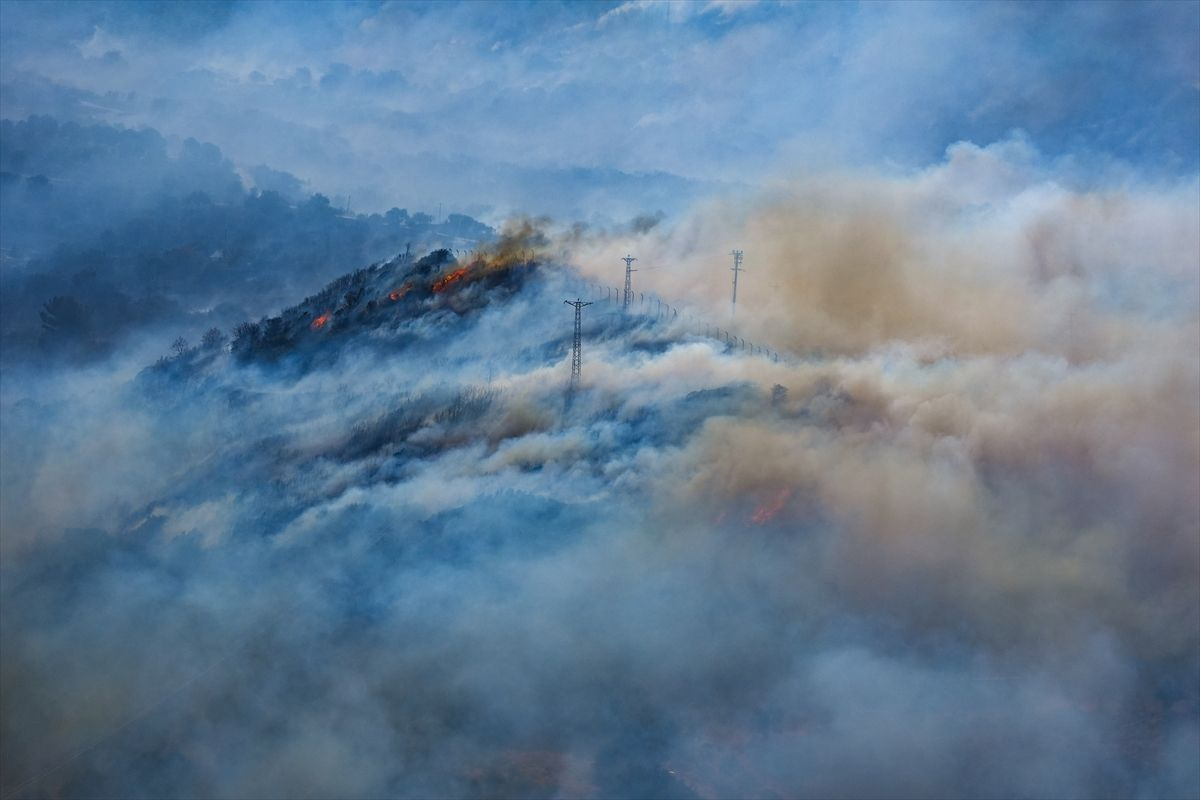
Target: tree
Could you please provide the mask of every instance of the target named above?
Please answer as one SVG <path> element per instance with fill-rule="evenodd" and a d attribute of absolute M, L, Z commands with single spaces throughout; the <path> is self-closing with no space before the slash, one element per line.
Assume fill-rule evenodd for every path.
<path fill-rule="evenodd" d="M 246 359 L 258 344 L 261 334 L 260 327 L 257 323 L 249 322 L 243 322 L 236 326 L 233 333 L 232 350 L 240 359 Z"/>
<path fill-rule="evenodd" d="M 189 348 L 189 344 L 185 337 L 179 336 L 173 342 L 171 346 L 172 351 L 176 357 L 182 356 Z"/>
<path fill-rule="evenodd" d="M 215 350 L 220 348 L 224 343 L 226 338 L 219 328 L 213 327 L 205 332 L 200 343 L 205 350 Z"/>
<path fill-rule="evenodd" d="M 317 215 L 327 215 L 331 213 L 332 209 L 329 199 L 322 194 L 317 193 L 312 195 L 305 205 L 306 210 Z"/>
<path fill-rule="evenodd" d="M 253 343 L 260 337 L 260 329 L 258 323 L 248 322 L 243 322 L 236 326 L 234 330 L 234 340 L 235 344 L 243 342 Z"/>
<path fill-rule="evenodd" d="M 272 317 L 266 319 L 262 329 L 262 334 L 261 338 L 262 344 L 269 348 L 280 349 L 285 347 L 290 344 L 290 339 L 288 329 L 281 317 Z"/>

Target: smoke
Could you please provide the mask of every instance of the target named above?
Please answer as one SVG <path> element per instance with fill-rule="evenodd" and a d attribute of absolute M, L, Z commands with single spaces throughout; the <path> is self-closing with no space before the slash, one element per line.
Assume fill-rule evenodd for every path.
<path fill-rule="evenodd" d="M 486 256 L 490 266 L 505 267 L 532 260 L 535 255 L 544 256 L 546 247 L 550 241 L 545 231 L 550 219 L 544 217 L 536 218 L 514 217 L 507 220 L 502 227 L 497 241 L 488 244 L 486 248 Z"/>
<path fill-rule="evenodd" d="M 607 10 L 585 5 L 4 4 L 1 38 L 4 371 L 0 386 L 0 797 L 1069 797 L 1196 798 L 1200 784 L 1200 205 L 1197 4 L 919 5 L 627 3 Z M 584 281 L 619 287 L 626 253 L 636 257 L 633 288 L 679 307 L 669 320 L 623 312 Z M 567 404 L 573 298 L 586 299 L 582 386 Z M 782 354 L 768 359 L 710 337 L 716 327 Z M 244 323 L 165 356 L 170 337 Z M 491 219 L 521 208 L 499 235 L 442 205 Z M 745 251 L 736 310 L 730 307 L 730 250 Z"/>
<path fill-rule="evenodd" d="M 516 220 L 481 258 L 490 267 L 537 262 L 510 284 L 490 284 L 472 269 L 442 291 L 388 305 L 386 323 L 308 331 L 304 354 L 241 362 L 225 351 L 185 355 L 143 373 L 144 353 L 72 373 L 7 372 L 1 395 L 3 796 L 107 796 L 952 797 L 1195 796 L 1200 717 L 1200 259 L 1195 181 L 1153 185 L 1113 177 L 1083 186 L 1017 139 L 987 147 L 956 146 L 943 163 L 908 175 L 833 174 L 783 184 L 754 198 L 710 204 L 659 225 L 557 230 L 548 221 Z M 639 257 L 638 284 L 724 326 L 728 249 L 747 251 L 734 329 L 792 355 L 778 361 L 728 350 L 685 321 L 652 322 L 600 301 L 585 309 L 583 391 L 564 409 L 572 314 L 561 301 L 587 290 L 551 258 L 565 252 L 587 276 L 612 284 L 627 250 Z"/>
<path fill-rule="evenodd" d="M 1110 358 L 1134 348 L 1177 347 L 1195 339 L 1194 255 L 1200 247 L 1200 205 L 1195 177 L 1149 185 L 1120 172 L 1076 180 L 1067 166 L 1047 163 L 1023 137 L 981 147 L 963 142 L 948 149 L 944 162 L 906 175 L 847 173 L 812 176 L 782 183 L 756 196 L 712 203 L 665 229 L 573 241 L 572 254 L 591 277 L 613 285 L 624 268 L 618 259 L 628 251 L 639 257 L 637 287 L 692 303 L 745 336 L 796 352 L 858 355 L 900 340 L 931 355 L 1015 355 L 1033 350 L 1061 356 L 1073 362 Z M 731 248 L 746 251 L 736 319 L 729 315 Z"/>
<path fill-rule="evenodd" d="M 648 232 L 657 226 L 664 220 L 665 214 L 660 211 L 653 214 L 644 214 L 636 216 L 630 223 L 630 229 L 633 234 L 643 234 Z"/>
<path fill-rule="evenodd" d="M 866 5 L 625 3 L 616 8 L 565 4 L 489 8 L 409 5 L 305 7 L 266 3 L 163 5 L 22 3 L 8 4 L 0 54 L 4 117 L 49 114 L 64 120 L 154 127 L 168 137 L 213 142 L 248 175 L 260 164 L 297 175 L 328 196 L 353 196 L 355 209 L 382 212 L 394 205 L 433 213 L 441 201 L 477 216 L 522 211 L 603 222 L 657 207 L 677 215 L 697 198 L 770 179 L 782 164 L 925 164 L 958 139 L 993 141 L 1020 126 L 1056 155 L 1113 155 L 1162 174 L 1196 171 L 1200 120 L 1193 110 L 1200 66 L 1195 38 L 1200 12 L 1190 3 L 1032 5 L 1015 8 L 968 4 L 946 9 L 922 4 Z"/>

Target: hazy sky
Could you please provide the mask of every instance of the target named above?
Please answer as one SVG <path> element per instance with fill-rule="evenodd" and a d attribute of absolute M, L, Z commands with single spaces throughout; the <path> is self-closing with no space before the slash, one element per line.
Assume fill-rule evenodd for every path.
<path fill-rule="evenodd" d="M 14 119 L 34 113 L 156 127 L 166 135 L 213 141 L 244 170 L 263 163 L 296 173 L 315 191 L 347 196 L 359 210 L 448 205 L 486 215 L 516 210 L 589 218 L 682 207 L 698 196 L 788 175 L 854 166 L 903 170 L 935 163 L 955 141 L 989 144 L 1022 130 L 1045 157 L 1127 162 L 1157 175 L 1194 172 L 1200 135 L 1200 4 L 1136 4 L 781 4 L 749 2 L 639 2 L 621 3 L 261 3 L 3 4 L 2 115 Z"/>

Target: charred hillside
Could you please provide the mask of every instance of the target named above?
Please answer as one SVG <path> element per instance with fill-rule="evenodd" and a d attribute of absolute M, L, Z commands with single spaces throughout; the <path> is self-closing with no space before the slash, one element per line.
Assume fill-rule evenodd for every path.
<path fill-rule="evenodd" d="M 323 290 L 277 315 L 237 326 L 230 350 L 239 362 L 271 361 L 289 357 L 301 357 L 334 341 L 381 331 L 395 333 L 418 317 L 441 314 L 470 315 L 492 302 L 505 302 L 538 267 L 532 259 L 520 262 L 477 256 L 458 261 L 447 248 L 434 251 L 412 263 L 405 255 L 345 275 L 328 284 Z"/>

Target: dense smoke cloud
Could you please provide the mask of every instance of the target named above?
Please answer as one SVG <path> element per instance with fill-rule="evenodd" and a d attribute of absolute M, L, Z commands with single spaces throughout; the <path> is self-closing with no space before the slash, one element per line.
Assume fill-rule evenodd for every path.
<path fill-rule="evenodd" d="M 1072 797 L 1193 798 L 1200 794 L 1200 203 L 1197 5 L 689 5 L 634 2 L 596 6 L 309 5 L 233 4 L 4 4 L 0 54 L 4 347 L 0 405 L 0 795 L 4 799 L 54 797 Z M 574 298 L 585 299 L 582 383 L 568 391 Z M 736 314 L 729 306 L 730 249 L 745 250 Z M 632 310 L 618 301 L 627 252 L 637 257 Z"/>
<path fill-rule="evenodd" d="M 5 786 L 6 793 L 279 795 L 518 796 L 1085 796 L 1190 797 L 1200 785 L 1193 754 L 1200 739 L 1200 540 L 1200 359 L 1196 339 L 1200 279 L 1191 188 L 1140 184 L 1070 191 L 1038 171 L 1011 177 L 1011 144 L 953 150 L 947 163 L 905 179 L 856 176 L 773 192 L 745 206 L 709 209 L 662 231 L 554 233 L 549 223 L 514 222 L 489 259 L 530 278 L 511 294 L 468 281 L 374 331 L 331 333 L 325 359 L 236 364 L 230 355 L 190 356 L 131 381 L 119 372 L 6 383 L 4 400 Z M 719 316 L 722 302 L 691 282 L 699 253 L 733 229 L 747 237 L 746 297 L 737 323 L 808 358 L 765 359 L 727 351 L 685 318 L 651 323 L 602 301 L 586 309 L 584 391 L 563 405 L 570 316 L 561 299 L 589 293 L 560 268 L 495 255 L 571 249 L 591 272 L 610 252 L 637 245 L 645 284 L 693 298 L 692 312 Z M 772 280 L 791 313 L 774 313 L 757 283 Z M 1115 291 L 1134 257 L 1141 294 Z"/>
<path fill-rule="evenodd" d="M 614 284 L 623 270 L 619 257 L 632 250 L 639 258 L 638 287 L 704 304 L 713 313 L 728 317 L 730 248 L 745 249 L 745 271 L 739 286 L 740 313 L 734 328 L 795 352 L 860 353 L 898 340 L 937 354 L 1016 354 L 1035 349 L 1077 361 L 1110 357 L 1131 348 L 1178 347 L 1195 339 L 1194 255 L 1200 248 L 1200 202 L 1196 177 L 1150 184 L 1115 170 L 1109 179 L 1092 175 L 1090 186 L 1044 160 L 1025 139 L 1016 137 L 984 148 L 963 142 L 950 148 L 944 162 L 910 175 L 837 174 L 786 183 L 750 199 L 714 203 L 681 223 L 640 236 L 599 236 L 570 245 L 590 276 Z"/>

